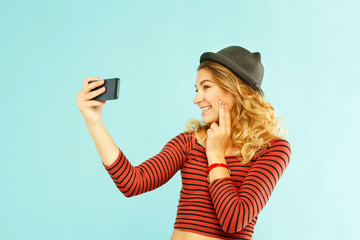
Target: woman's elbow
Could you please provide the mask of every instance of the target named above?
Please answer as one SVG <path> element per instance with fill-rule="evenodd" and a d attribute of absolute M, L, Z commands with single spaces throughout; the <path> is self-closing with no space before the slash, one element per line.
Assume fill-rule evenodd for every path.
<path fill-rule="evenodd" d="M 224 221 L 220 222 L 221 227 L 224 232 L 230 234 L 232 234 L 240 232 L 244 227 L 240 221 L 236 221 L 236 219 L 231 219 L 233 220 Z M 234 223 L 237 222 L 237 224 Z"/>
<path fill-rule="evenodd" d="M 139 195 L 140 193 L 133 191 L 125 190 L 127 191 L 119 189 L 126 198 L 128 198 Z"/>

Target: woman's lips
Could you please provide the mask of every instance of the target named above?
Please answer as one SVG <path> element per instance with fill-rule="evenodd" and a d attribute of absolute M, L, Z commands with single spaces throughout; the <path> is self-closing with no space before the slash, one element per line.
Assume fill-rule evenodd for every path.
<path fill-rule="evenodd" d="M 203 109 L 202 114 L 203 116 L 208 112 L 211 110 L 211 106 L 207 106 L 207 107 L 201 109 Z"/>

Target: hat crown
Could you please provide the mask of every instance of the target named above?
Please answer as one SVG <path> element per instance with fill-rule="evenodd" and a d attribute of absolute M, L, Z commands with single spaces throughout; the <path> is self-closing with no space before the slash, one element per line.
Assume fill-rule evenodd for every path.
<path fill-rule="evenodd" d="M 261 54 L 258 52 L 251 53 L 250 51 L 242 47 L 238 46 L 230 46 L 221 50 L 216 53 L 207 52 L 203 54 L 200 58 L 200 63 L 206 60 L 211 60 L 219 63 L 223 65 L 229 69 L 243 81 L 252 88 L 256 91 L 262 92 L 260 86 L 261 86 L 264 74 L 264 70 L 263 66 L 261 62 Z"/>

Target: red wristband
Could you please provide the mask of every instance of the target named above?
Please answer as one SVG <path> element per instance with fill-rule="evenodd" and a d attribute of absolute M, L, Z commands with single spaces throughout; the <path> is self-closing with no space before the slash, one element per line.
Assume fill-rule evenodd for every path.
<path fill-rule="evenodd" d="M 219 167 L 223 167 L 229 169 L 229 166 L 225 164 L 221 163 L 214 163 L 210 165 L 207 169 L 208 173 L 210 173 L 210 171 L 214 168 Z M 230 170 L 229 171 L 230 173 Z"/>

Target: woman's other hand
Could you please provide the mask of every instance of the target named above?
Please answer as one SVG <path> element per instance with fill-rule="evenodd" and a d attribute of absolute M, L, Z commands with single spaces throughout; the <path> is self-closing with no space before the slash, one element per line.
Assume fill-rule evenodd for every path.
<path fill-rule="evenodd" d="M 224 158 L 226 150 L 230 140 L 231 134 L 231 120 L 230 113 L 228 105 L 219 100 L 219 124 L 213 122 L 210 127 L 207 131 L 206 154 L 210 162 L 212 160 L 210 159 Z"/>
<path fill-rule="evenodd" d="M 101 122 L 101 115 L 103 108 L 102 106 L 107 102 L 103 101 L 91 100 L 91 99 L 99 95 L 105 91 L 105 87 L 104 87 L 92 92 L 90 91 L 104 84 L 104 81 L 97 77 L 86 77 L 83 86 L 82 90 L 77 94 L 77 99 L 76 101 L 78 105 L 80 111 L 85 121 L 88 128 L 93 126 L 100 122 Z M 95 80 L 97 82 L 88 83 Z"/>

